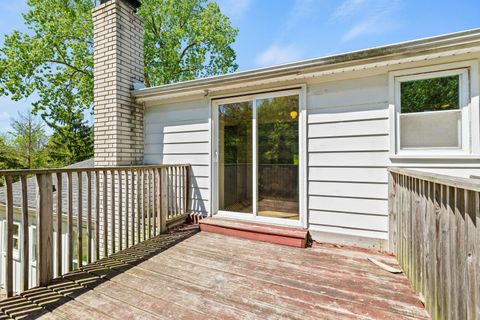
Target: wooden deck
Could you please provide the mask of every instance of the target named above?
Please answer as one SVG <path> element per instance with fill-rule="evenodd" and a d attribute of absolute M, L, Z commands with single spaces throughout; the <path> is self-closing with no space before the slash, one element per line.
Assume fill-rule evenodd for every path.
<path fill-rule="evenodd" d="M 106 259 L 101 260 L 56 280 L 49 286 L 30 290 L 17 297 L 0 302 L 0 309 L 4 318 L 77 319 L 305 319 L 423 319 L 428 317 L 420 301 L 413 293 L 405 276 L 391 274 L 370 263 L 366 258 L 372 256 L 385 262 L 396 263 L 392 257 L 359 249 L 343 248 L 327 245 L 316 245 L 312 248 L 300 249 L 203 232 L 197 233 L 197 229 L 185 228 L 171 234 L 158 236 Z"/>

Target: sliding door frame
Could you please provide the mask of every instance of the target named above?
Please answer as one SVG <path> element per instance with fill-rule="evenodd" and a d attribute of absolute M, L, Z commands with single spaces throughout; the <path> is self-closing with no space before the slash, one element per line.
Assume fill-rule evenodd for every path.
<path fill-rule="evenodd" d="M 308 185 L 307 178 L 308 153 L 307 146 L 307 119 L 306 96 L 306 86 L 302 85 L 292 88 L 272 89 L 268 91 L 246 93 L 244 95 L 232 97 L 212 97 L 210 101 L 211 115 L 210 119 L 211 127 L 211 190 L 210 199 L 212 199 L 210 209 L 211 214 L 220 217 L 230 218 L 255 222 L 292 226 L 308 228 L 308 207 L 307 203 L 308 199 L 307 190 Z M 293 95 L 299 95 L 299 124 L 298 128 L 299 142 L 299 175 L 298 179 L 299 205 L 299 220 L 293 220 L 281 218 L 264 217 L 257 215 L 258 197 L 258 185 L 257 180 L 258 176 L 257 145 L 257 100 L 262 99 L 281 97 Z M 219 171 L 219 117 L 218 106 L 224 104 L 252 101 L 252 111 L 253 115 L 252 120 L 252 146 L 253 150 L 252 155 L 252 213 L 245 213 L 219 210 L 219 194 L 220 190 Z"/>

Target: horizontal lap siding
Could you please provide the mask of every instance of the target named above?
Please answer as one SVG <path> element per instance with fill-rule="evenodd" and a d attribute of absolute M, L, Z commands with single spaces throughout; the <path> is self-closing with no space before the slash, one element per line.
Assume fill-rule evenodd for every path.
<path fill-rule="evenodd" d="M 210 139 L 209 122 L 209 109 L 207 101 L 203 100 L 175 103 L 146 108 L 145 119 L 145 149 L 144 160 L 146 164 L 167 164 L 188 163 L 192 164 L 191 191 L 192 209 L 194 213 L 206 215 L 209 209 L 210 194 L 209 187 L 210 183 L 209 154 Z"/>
<path fill-rule="evenodd" d="M 308 193 L 309 225 L 312 230 L 386 239 L 388 230 L 387 175 L 386 169 L 389 163 L 389 127 L 387 98 L 388 86 L 386 76 L 376 76 L 370 78 L 350 80 L 309 86 L 307 99 L 308 115 Z"/>

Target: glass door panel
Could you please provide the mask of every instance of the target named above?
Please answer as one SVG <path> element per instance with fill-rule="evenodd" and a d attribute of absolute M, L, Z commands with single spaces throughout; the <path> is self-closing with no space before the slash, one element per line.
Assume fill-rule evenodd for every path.
<path fill-rule="evenodd" d="M 219 159 L 218 163 L 219 179 L 219 210 L 247 213 L 252 213 L 252 200 L 253 196 L 252 187 L 253 183 L 252 176 L 253 171 L 252 164 L 252 141 L 253 105 L 252 101 L 224 104 L 218 106 L 218 117 L 219 121 L 218 140 L 218 153 Z"/>
<path fill-rule="evenodd" d="M 299 220 L 299 186 L 298 182 L 299 168 L 299 96 L 295 95 L 256 100 L 257 138 L 257 215 L 261 216 Z"/>

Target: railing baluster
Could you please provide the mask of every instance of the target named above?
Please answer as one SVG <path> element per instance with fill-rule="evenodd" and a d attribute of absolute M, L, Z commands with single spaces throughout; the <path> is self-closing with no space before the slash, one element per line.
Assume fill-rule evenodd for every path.
<path fill-rule="evenodd" d="M 100 172 L 96 170 L 95 175 L 95 260 L 99 260 L 100 258 Z"/>
<path fill-rule="evenodd" d="M 91 170 L 86 172 L 87 178 L 87 226 L 86 230 L 87 234 L 87 262 L 89 265 L 92 261 L 92 206 L 92 174 Z"/>
<path fill-rule="evenodd" d="M 158 235 L 162 233 L 162 228 L 161 219 L 162 221 L 161 214 L 161 171 L 158 169 L 153 169 L 155 170 L 156 180 L 155 179 L 156 187 L 156 196 L 155 194 L 156 202 L 156 213 L 157 219 L 156 221 L 157 223 L 155 227 L 158 231 Z"/>
<path fill-rule="evenodd" d="M 173 191 L 173 169 L 174 168 L 170 167 L 166 170 L 168 170 L 168 189 L 167 187 L 168 195 L 168 211 L 167 220 L 172 219 L 173 217 L 173 200 L 172 202 L 173 195 L 172 197 Z"/>
<path fill-rule="evenodd" d="M 175 168 L 176 172 L 176 196 L 176 200 L 177 212 L 177 216 L 181 214 L 181 180 L 181 168 L 182 167 L 178 166 Z"/>
<path fill-rule="evenodd" d="M 56 200 L 57 227 L 56 240 L 56 276 L 59 277 L 63 274 L 63 251 L 62 247 L 63 227 L 63 202 L 62 204 L 63 198 L 63 180 L 62 173 L 56 173 L 56 181 L 57 179 L 56 192 L 57 197 Z"/>
<path fill-rule="evenodd" d="M 42 174 L 37 174 L 37 231 L 38 243 L 37 272 L 37 285 L 42 286 L 46 286 L 53 278 L 53 231 L 52 226 L 53 208 L 52 185 L 52 178 L 50 173 L 44 173 Z"/>
<path fill-rule="evenodd" d="M 185 198 L 186 200 L 186 190 L 185 192 L 186 186 L 186 174 L 187 176 L 186 166 L 182 166 L 182 191 L 181 189 L 182 195 L 181 199 L 182 201 L 182 213 L 185 214 L 187 213 L 186 203 Z"/>
<path fill-rule="evenodd" d="M 128 248 L 129 246 L 129 196 L 129 172 L 127 169 L 125 172 L 125 247 Z"/>
<path fill-rule="evenodd" d="M 189 213 L 190 211 L 190 200 L 191 202 L 190 195 L 190 166 L 186 166 L 186 171 L 185 186 L 186 184 L 185 191 L 185 202 L 186 212 Z"/>
<path fill-rule="evenodd" d="M 140 243 L 141 235 L 140 221 L 141 219 L 140 217 L 142 213 L 141 206 L 141 197 L 140 193 L 142 184 L 141 183 L 141 170 L 136 170 L 136 178 L 137 184 L 136 182 L 137 187 L 136 192 L 137 197 L 136 198 L 136 230 L 137 228 L 136 237 L 136 243 Z"/>
<path fill-rule="evenodd" d="M 67 268 L 67 272 L 73 271 L 73 212 L 73 201 L 72 178 L 72 173 L 68 171 L 67 176 L 67 201 L 68 199 L 67 207 L 68 205 L 67 212 Z"/>
<path fill-rule="evenodd" d="M 77 205 L 78 209 L 77 216 L 77 243 L 78 263 L 79 268 L 83 266 L 83 180 L 82 173 L 80 170 L 77 174 L 77 180 L 78 194 Z"/>
<path fill-rule="evenodd" d="M 161 195 L 161 205 L 160 224 L 161 222 L 160 228 L 160 232 L 163 233 L 166 231 L 166 223 L 168 216 L 168 169 L 166 168 L 161 168 L 161 191 L 160 189 Z"/>
<path fill-rule="evenodd" d="M 130 224 L 131 229 L 130 234 L 131 232 L 131 244 L 134 245 L 135 243 L 135 189 L 135 172 L 133 169 L 131 172 L 131 180 L 132 184 L 131 191 L 131 213 L 130 211 L 131 219 L 131 226 Z"/>
<path fill-rule="evenodd" d="M 142 235 L 143 235 L 142 239 L 143 241 L 146 240 L 146 225 L 145 221 L 146 217 L 146 207 L 145 200 L 146 202 L 145 181 L 145 172 L 146 171 L 142 170 L 142 188 L 141 186 L 142 192 L 142 206 L 141 204 L 142 212 L 142 219 L 141 217 L 142 223 Z"/>
<path fill-rule="evenodd" d="M 103 257 L 107 257 L 108 255 L 108 173 L 105 169 L 103 172 L 103 208 L 102 206 L 103 214 Z"/>
<path fill-rule="evenodd" d="M 151 237 L 151 195 L 150 174 L 150 170 L 147 169 L 145 173 L 146 173 L 146 187 L 147 195 L 146 193 L 147 209 L 147 236 L 149 240 Z"/>
<path fill-rule="evenodd" d="M 152 169 L 151 171 L 152 175 L 152 191 L 153 189 L 152 196 L 152 204 L 153 202 L 152 209 L 152 215 L 153 223 L 152 221 L 153 231 L 153 236 L 157 236 L 157 222 L 156 224 L 157 218 L 156 219 L 157 213 L 157 193 L 158 191 L 156 181 L 157 179 L 156 170 Z"/>
<path fill-rule="evenodd" d="M 119 251 L 122 250 L 123 241 L 122 240 L 122 235 L 123 237 L 122 230 L 122 216 L 123 210 L 122 205 L 123 207 L 122 199 L 123 201 L 122 188 L 122 170 L 118 171 L 118 241 Z"/>
<path fill-rule="evenodd" d="M 6 257 L 5 266 L 6 264 L 5 273 L 5 288 L 7 297 L 13 296 L 13 232 L 13 219 L 14 215 L 13 202 L 13 193 L 12 176 L 5 176 L 6 192 Z"/>
<path fill-rule="evenodd" d="M 29 247 L 29 230 L 28 207 L 28 201 L 27 178 L 25 174 L 20 177 L 21 183 L 22 211 L 22 232 L 20 232 L 21 238 L 21 246 L 22 258 L 21 260 L 22 274 L 20 278 L 21 282 L 21 291 L 26 291 L 29 287 L 29 270 L 30 266 Z"/>
<path fill-rule="evenodd" d="M 110 252 L 115 254 L 116 250 L 115 231 L 115 180 L 115 171 L 111 169 L 111 201 L 110 205 L 111 215 L 111 222 L 110 220 L 111 226 L 111 237 L 110 239 L 111 243 L 111 247 Z"/>

